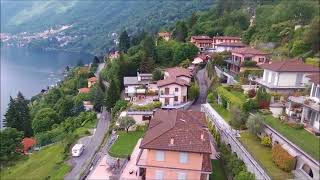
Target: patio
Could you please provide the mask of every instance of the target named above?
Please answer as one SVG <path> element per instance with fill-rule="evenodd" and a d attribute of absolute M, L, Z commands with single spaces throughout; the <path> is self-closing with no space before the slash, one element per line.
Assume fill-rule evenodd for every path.
<path fill-rule="evenodd" d="M 131 99 L 131 103 L 132 101 L 133 105 L 137 105 L 142 106 L 149 104 L 159 99 L 159 97 L 157 96 L 140 95 L 139 95 L 135 97 L 132 97 Z"/>

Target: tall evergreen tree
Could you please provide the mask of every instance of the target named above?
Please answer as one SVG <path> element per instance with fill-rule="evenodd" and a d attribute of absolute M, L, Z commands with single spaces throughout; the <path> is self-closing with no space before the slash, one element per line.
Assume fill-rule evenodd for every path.
<path fill-rule="evenodd" d="M 122 52 L 126 53 L 127 51 L 130 47 L 130 39 L 128 35 L 127 31 L 123 31 L 120 35 L 119 40 L 119 50 Z"/>
<path fill-rule="evenodd" d="M 108 110 L 111 110 L 115 104 L 120 98 L 120 92 L 119 83 L 116 79 L 112 78 L 110 82 L 110 84 L 106 92 L 107 92 L 106 99 L 106 105 Z"/>
<path fill-rule="evenodd" d="M 144 55 L 140 63 L 140 68 L 139 70 L 144 73 L 149 73 L 153 71 L 154 69 L 155 62 L 154 61 L 152 57 L 148 57 Z"/>
<path fill-rule="evenodd" d="M 22 131 L 24 132 L 24 136 L 29 137 L 33 135 L 32 127 L 31 124 L 31 120 L 30 111 L 28 105 L 28 100 L 25 99 L 21 92 L 18 92 L 17 98 L 15 99 L 10 98 L 9 106 L 7 111 L 5 115 L 5 120 L 7 128 L 8 127 L 16 128 L 18 131 Z"/>
<path fill-rule="evenodd" d="M 148 35 L 148 37 L 147 35 L 143 41 L 143 49 L 144 49 L 146 54 L 144 54 L 148 57 L 156 58 L 155 57 L 155 48 L 156 50 L 155 42 L 154 38 L 152 36 Z"/>
<path fill-rule="evenodd" d="M 175 28 L 173 32 L 173 35 L 176 40 L 180 42 L 185 42 L 186 39 L 188 35 L 188 28 L 185 22 L 183 21 L 177 23 Z"/>

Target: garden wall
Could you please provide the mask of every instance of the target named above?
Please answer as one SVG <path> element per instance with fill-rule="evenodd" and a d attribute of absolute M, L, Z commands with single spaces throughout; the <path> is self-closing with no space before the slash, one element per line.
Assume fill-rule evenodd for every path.
<path fill-rule="evenodd" d="M 262 180 L 271 180 L 271 179 L 264 170 L 255 160 L 246 149 L 245 149 L 237 138 L 238 136 L 239 138 L 239 133 L 235 130 L 231 128 L 228 123 L 226 123 L 224 119 L 212 108 L 210 104 L 206 103 L 201 105 L 201 111 L 204 112 L 209 120 L 212 121 L 216 128 L 219 132 L 220 133 L 221 141 L 222 142 L 230 146 L 232 151 L 236 153 L 239 158 L 243 161 L 246 166 L 248 171 L 254 174 L 255 174 L 256 179 Z"/>

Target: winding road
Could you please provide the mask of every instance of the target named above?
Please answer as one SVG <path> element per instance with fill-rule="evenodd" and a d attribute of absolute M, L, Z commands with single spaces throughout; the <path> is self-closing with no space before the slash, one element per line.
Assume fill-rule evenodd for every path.
<path fill-rule="evenodd" d="M 199 85 L 199 96 L 195 103 L 189 108 L 189 110 L 198 111 L 200 111 L 201 107 L 201 103 L 202 104 L 206 103 L 207 93 L 207 86 L 205 78 L 205 73 L 206 69 L 204 68 L 200 70 L 199 70 L 197 74 L 196 75 L 197 80 Z"/>

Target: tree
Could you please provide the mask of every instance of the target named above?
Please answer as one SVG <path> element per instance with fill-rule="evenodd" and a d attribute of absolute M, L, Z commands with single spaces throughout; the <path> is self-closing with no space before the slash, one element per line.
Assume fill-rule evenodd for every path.
<path fill-rule="evenodd" d="M 230 124 L 237 129 L 241 129 L 246 128 L 242 126 L 246 123 L 247 115 L 246 113 L 241 111 L 239 107 L 235 106 L 232 106 L 230 110 L 231 117 L 230 120 Z"/>
<path fill-rule="evenodd" d="M 199 87 L 197 83 L 192 83 L 190 88 L 188 90 L 188 99 L 191 100 L 196 100 L 194 99 L 198 98 L 199 94 Z"/>
<path fill-rule="evenodd" d="M 249 117 L 246 123 L 246 125 L 250 133 L 254 134 L 252 135 L 257 135 L 261 130 L 263 126 L 262 121 L 263 123 L 263 117 L 261 115 L 257 114 L 255 116 L 251 115 Z"/>
<path fill-rule="evenodd" d="M 152 79 L 153 81 L 157 81 L 163 79 L 164 75 L 161 70 L 157 68 L 157 69 L 154 70 L 152 74 Z"/>
<path fill-rule="evenodd" d="M 140 64 L 140 68 L 139 70 L 144 73 L 148 73 L 153 71 L 155 63 L 154 64 L 154 59 L 151 57 L 144 56 L 141 61 Z"/>
<path fill-rule="evenodd" d="M 110 82 L 110 84 L 106 92 L 107 93 L 106 98 L 106 105 L 108 110 L 112 110 L 110 109 L 113 108 L 115 104 L 120 98 L 120 89 L 119 84 L 120 84 L 116 79 L 112 78 Z"/>
<path fill-rule="evenodd" d="M 119 124 L 120 128 L 127 130 L 125 131 L 128 132 L 129 128 L 134 125 L 135 125 L 135 121 L 132 117 L 126 116 L 119 119 Z"/>
<path fill-rule="evenodd" d="M 58 115 L 53 109 L 49 108 L 44 108 L 40 110 L 39 110 L 32 122 L 32 127 L 35 133 L 37 133 L 50 130 L 52 127 L 52 125 L 59 122 L 59 118 Z"/>
<path fill-rule="evenodd" d="M 320 23 L 319 16 L 316 16 L 311 22 L 309 26 L 304 33 L 303 38 L 304 36 L 304 40 L 307 44 L 311 45 L 312 49 L 314 52 L 318 52 L 319 50 L 320 39 L 319 34 L 320 34 L 319 25 Z"/>
<path fill-rule="evenodd" d="M 175 49 L 173 59 L 173 65 L 177 65 L 183 61 L 184 60 L 189 59 L 193 59 L 198 53 L 198 49 L 195 45 L 188 43 L 184 43 Z"/>
<path fill-rule="evenodd" d="M 73 116 L 73 102 L 70 96 L 68 97 L 63 97 L 58 100 L 54 107 L 54 108 L 58 114 L 58 116 L 61 118 L 59 119 L 63 119 L 70 116 Z"/>
<path fill-rule="evenodd" d="M 256 98 L 258 102 L 259 106 L 259 108 L 264 109 L 268 108 L 269 106 L 270 101 L 271 97 L 266 91 L 267 90 L 263 87 L 260 87 L 257 92 L 256 94 Z"/>
<path fill-rule="evenodd" d="M 9 106 L 7 111 L 5 115 L 5 120 L 7 128 L 8 127 L 16 128 L 19 131 L 23 131 L 25 136 L 29 137 L 33 135 L 33 133 L 31 125 L 31 120 L 30 111 L 28 105 L 29 101 L 25 99 L 21 92 L 18 92 L 17 98 L 15 99 L 14 100 L 11 96 L 10 99 Z"/>
<path fill-rule="evenodd" d="M 185 22 L 183 21 L 179 21 L 181 22 L 177 22 L 176 25 L 176 26 L 173 32 L 173 36 L 175 39 L 176 40 L 180 42 L 185 42 L 186 39 L 188 35 L 188 28 Z"/>
<path fill-rule="evenodd" d="M 100 86 L 96 85 L 92 87 L 89 93 L 90 99 L 92 102 L 95 110 L 97 111 L 101 111 L 102 106 L 104 105 L 105 95 L 103 91 Z"/>
<path fill-rule="evenodd" d="M 255 178 L 253 174 L 249 172 L 245 171 L 240 171 L 240 173 L 236 175 L 234 179 L 237 180 L 255 180 Z"/>
<path fill-rule="evenodd" d="M 198 16 L 194 11 L 188 21 L 188 26 L 190 30 L 196 23 L 199 17 Z"/>
<path fill-rule="evenodd" d="M 17 150 L 22 148 L 22 144 L 21 144 L 23 136 L 23 132 L 19 131 L 16 130 L 18 129 L 8 127 L 6 128 L 1 130 L 0 133 L 0 140 L 1 138 L 0 145 L 0 160 L 3 161 L 7 161 L 11 159 L 16 156 L 17 156 L 18 153 Z"/>
<path fill-rule="evenodd" d="M 155 58 L 155 49 L 156 49 L 155 45 L 155 41 L 153 37 L 149 35 L 147 35 L 144 39 L 142 43 L 143 48 L 145 52 L 145 54 L 148 58 L 149 57 Z"/>
<path fill-rule="evenodd" d="M 130 47 L 130 39 L 126 30 L 124 31 L 120 34 L 119 41 L 119 50 L 122 52 L 126 53 Z"/>

